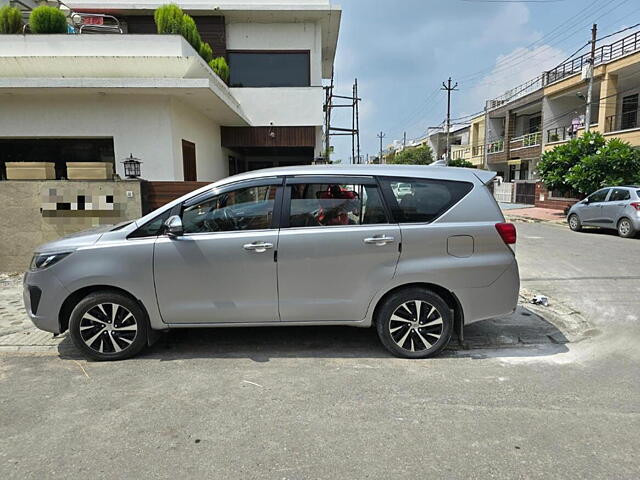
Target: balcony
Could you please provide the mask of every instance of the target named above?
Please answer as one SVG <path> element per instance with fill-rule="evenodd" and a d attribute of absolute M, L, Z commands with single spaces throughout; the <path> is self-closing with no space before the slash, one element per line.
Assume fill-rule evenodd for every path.
<path fill-rule="evenodd" d="M 505 148 L 504 149 L 505 145 L 504 139 L 502 139 L 492 142 L 487 145 L 487 153 L 490 154 L 495 154 L 499 153 L 504 152 Z"/>
<path fill-rule="evenodd" d="M 616 132 L 621 132 L 636 129 L 640 127 L 638 116 L 638 109 L 607 116 L 605 122 L 605 133 Z"/>
<path fill-rule="evenodd" d="M 523 135 L 514 138 L 510 140 L 510 151 L 526 148 L 540 146 L 542 138 L 542 132 L 535 132 Z"/>

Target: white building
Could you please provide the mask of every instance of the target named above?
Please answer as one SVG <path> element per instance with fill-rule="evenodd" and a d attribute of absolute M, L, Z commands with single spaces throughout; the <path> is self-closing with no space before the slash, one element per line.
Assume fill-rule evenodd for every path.
<path fill-rule="evenodd" d="M 219 79 L 182 36 L 156 34 L 152 11 L 165 2 L 150 0 L 64 0 L 73 11 L 115 15 L 125 34 L 5 35 L 0 42 L 0 179 L 5 161 L 55 161 L 57 178 L 65 178 L 65 161 L 113 161 L 117 175 L 124 177 L 121 161 L 130 155 L 142 159 L 142 177 L 149 180 L 216 180 L 231 173 L 270 166 L 310 163 L 322 154 L 323 94 L 322 79 L 331 78 L 342 10 L 325 0 L 193 0 L 176 2 L 195 19 L 202 38 L 211 45 L 216 56 L 226 56 L 230 66 L 229 86 Z"/>

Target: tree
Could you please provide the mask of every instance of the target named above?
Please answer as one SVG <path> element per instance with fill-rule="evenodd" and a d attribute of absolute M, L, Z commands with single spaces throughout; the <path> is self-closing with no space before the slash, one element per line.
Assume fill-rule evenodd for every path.
<path fill-rule="evenodd" d="M 408 148 L 396 153 L 392 156 L 387 156 L 387 163 L 392 164 L 427 165 L 433 163 L 433 153 L 431 149 L 427 144 L 419 147 Z"/>
<path fill-rule="evenodd" d="M 474 168 L 475 168 L 475 165 L 468 161 L 464 159 L 452 159 L 448 164 L 448 166 L 453 167 Z"/>
<path fill-rule="evenodd" d="M 548 189 L 563 191 L 574 191 L 584 194 L 588 194 L 606 185 L 619 185 L 636 183 L 640 181 L 640 152 L 624 141 L 614 138 L 608 141 L 598 132 L 589 132 L 562 145 L 556 147 L 552 150 L 544 153 L 537 167 L 540 176 Z"/>

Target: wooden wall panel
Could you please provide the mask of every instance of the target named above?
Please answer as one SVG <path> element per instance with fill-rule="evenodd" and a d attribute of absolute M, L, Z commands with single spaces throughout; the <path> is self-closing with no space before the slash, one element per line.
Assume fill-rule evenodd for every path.
<path fill-rule="evenodd" d="M 251 147 L 315 147 L 316 139 L 315 127 L 311 126 L 304 126 L 302 127 L 221 127 L 222 146 L 230 148 Z M 272 131 L 274 136 L 269 135 Z"/>
<path fill-rule="evenodd" d="M 144 181 L 141 183 L 142 199 L 142 205 L 144 214 L 148 213 L 180 197 L 197 189 L 207 185 L 212 182 L 196 182 L 174 181 Z"/>

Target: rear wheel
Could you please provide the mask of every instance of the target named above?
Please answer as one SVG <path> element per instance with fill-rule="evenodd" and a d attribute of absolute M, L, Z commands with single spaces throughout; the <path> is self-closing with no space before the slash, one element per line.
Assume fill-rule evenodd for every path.
<path fill-rule="evenodd" d="M 617 229 L 620 237 L 627 238 L 631 238 L 635 237 L 638 233 L 633 224 L 628 218 L 622 218 L 618 223 Z"/>
<path fill-rule="evenodd" d="M 582 230 L 582 225 L 578 216 L 574 213 L 569 216 L 568 221 L 570 229 L 574 231 L 578 232 Z"/>
<path fill-rule="evenodd" d="M 419 288 L 410 288 L 395 293 L 387 298 L 377 314 L 376 325 L 378 335 L 383 345 L 393 354 L 399 357 L 417 359 L 426 358 L 436 354 L 446 347 L 450 339 L 453 328 L 453 317 L 447 304 L 440 296 L 428 290 Z"/>
<path fill-rule="evenodd" d="M 147 340 L 147 321 L 143 310 L 136 301 L 125 295 L 113 292 L 97 292 L 89 295 L 79 302 L 73 310 L 70 317 L 69 326 L 70 335 L 75 345 L 86 357 L 96 360 L 119 360 L 131 357 L 138 353 L 145 347 Z"/>

